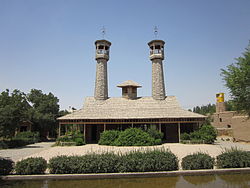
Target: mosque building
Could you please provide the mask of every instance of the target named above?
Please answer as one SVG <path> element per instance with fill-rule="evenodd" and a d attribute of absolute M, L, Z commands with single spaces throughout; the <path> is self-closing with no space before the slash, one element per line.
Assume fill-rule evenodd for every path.
<path fill-rule="evenodd" d="M 149 57 L 152 63 L 152 96 L 143 97 L 137 96 L 137 89 L 143 87 L 134 81 L 128 80 L 116 86 L 122 89 L 122 97 L 109 97 L 108 92 L 108 73 L 107 68 L 110 52 L 111 42 L 103 39 L 95 41 L 96 50 L 95 54 L 96 64 L 96 75 L 94 96 L 85 98 L 83 108 L 75 111 L 67 115 L 58 118 L 59 124 L 59 136 L 64 134 L 69 126 L 73 127 L 83 133 L 86 143 L 94 143 L 98 142 L 100 135 L 103 131 L 116 129 L 121 130 L 132 127 L 139 127 L 145 129 L 150 128 L 154 128 L 163 133 L 164 135 L 163 141 L 168 142 L 180 142 L 180 134 L 186 132 L 188 133 L 193 131 L 199 127 L 205 120 L 206 116 L 191 112 L 182 108 L 179 104 L 177 98 L 174 96 L 167 96 L 165 90 L 163 64 L 164 56 L 164 48 L 165 42 L 162 40 L 153 40 L 148 43 L 150 53 Z"/>

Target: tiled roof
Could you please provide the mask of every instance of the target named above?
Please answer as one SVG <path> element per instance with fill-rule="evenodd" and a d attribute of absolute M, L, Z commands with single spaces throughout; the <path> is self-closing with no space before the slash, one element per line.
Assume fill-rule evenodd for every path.
<path fill-rule="evenodd" d="M 138 84 L 138 83 L 131 80 L 128 80 L 116 86 L 119 87 L 124 87 L 131 86 L 136 87 L 140 87 L 142 86 Z"/>
<path fill-rule="evenodd" d="M 167 96 L 165 100 L 155 100 L 151 97 L 145 97 L 139 98 L 135 100 L 130 100 L 125 98 L 117 97 L 110 98 L 106 100 L 95 100 L 94 97 L 89 97 L 85 98 L 84 106 L 83 108 L 72 113 L 58 118 L 60 120 L 83 119 L 128 119 L 165 118 L 205 118 L 205 116 L 185 110 L 181 108 L 175 96 Z"/>

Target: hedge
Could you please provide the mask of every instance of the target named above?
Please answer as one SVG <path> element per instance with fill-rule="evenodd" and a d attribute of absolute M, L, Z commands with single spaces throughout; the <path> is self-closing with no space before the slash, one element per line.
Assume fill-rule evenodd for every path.
<path fill-rule="evenodd" d="M 10 174 L 13 170 L 13 166 L 14 162 L 10 159 L 6 159 L 2 157 L 0 157 L 0 175 L 6 175 Z"/>
<path fill-rule="evenodd" d="M 104 153 L 102 154 L 89 154 L 82 156 L 61 156 L 55 157 L 50 160 L 48 165 L 50 173 L 55 174 L 93 173 L 104 173 L 127 172 L 135 172 L 158 171 L 165 171 L 178 170 L 178 159 L 174 154 L 167 150 L 154 150 L 152 151 L 135 151 L 125 154 Z"/>
<path fill-rule="evenodd" d="M 16 174 L 23 175 L 41 174 L 44 174 L 46 169 L 47 169 L 47 164 L 46 160 L 41 157 L 33 158 L 32 157 L 30 158 L 24 159 L 16 163 L 15 168 Z"/>
<path fill-rule="evenodd" d="M 124 155 L 121 155 L 121 157 L 118 166 L 118 171 L 121 172 L 138 172 L 159 171 L 169 171 L 178 170 L 178 160 L 176 156 L 171 152 L 169 150 L 161 149 L 163 150 L 158 150 L 138 151 L 133 151 Z"/>
<path fill-rule="evenodd" d="M 220 168 L 241 168 L 250 167 L 250 152 L 248 151 L 244 151 L 237 148 L 232 148 L 224 150 L 221 154 L 217 156 L 217 167 Z"/>
<path fill-rule="evenodd" d="M 185 156 L 182 160 L 181 165 L 184 170 L 189 170 L 206 169 L 213 169 L 215 163 L 214 158 L 213 158 L 209 155 L 205 153 L 199 152 Z"/>
<path fill-rule="evenodd" d="M 119 156 L 112 153 L 104 153 L 102 154 L 89 154 L 82 156 L 58 156 L 51 159 L 50 158 L 49 165 L 48 165 L 50 173 L 55 174 L 72 174 L 77 173 L 81 174 L 82 173 L 111 173 L 118 172 L 117 168 L 117 164 L 119 160 Z"/>

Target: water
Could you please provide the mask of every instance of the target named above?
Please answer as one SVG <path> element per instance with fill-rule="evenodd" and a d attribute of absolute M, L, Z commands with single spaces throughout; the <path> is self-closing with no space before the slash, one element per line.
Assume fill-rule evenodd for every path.
<path fill-rule="evenodd" d="M 181 176 L 169 177 L 147 178 L 135 178 L 113 179 L 86 180 L 40 180 L 34 181 L 30 180 L 24 181 L 8 181 L 0 182 L 0 187 L 3 188 L 82 188 L 118 188 L 172 188 L 176 187 L 185 188 L 199 187 L 206 188 L 215 188 L 219 187 L 226 188 L 234 188 L 238 187 L 242 188 L 246 188 L 250 187 L 250 174 L 229 174 L 227 175 L 215 175 L 193 176 Z"/>

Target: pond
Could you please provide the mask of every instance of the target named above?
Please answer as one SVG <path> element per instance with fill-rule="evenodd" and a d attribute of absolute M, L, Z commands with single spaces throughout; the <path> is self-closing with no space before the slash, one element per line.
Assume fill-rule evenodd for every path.
<path fill-rule="evenodd" d="M 245 188 L 250 187 L 250 174 L 229 174 L 227 175 L 213 175 L 191 176 L 181 176 L 169 177 L 147 178 L 135 178 L 113 179 L 109 179 L 87 180 L 41 180 L 11 181 L 4 181 L 0 182 L 0 187 L 3 188 L 79 188 L 83 187 L 90 188 L 99 188 L 97 187 L 106 188 L 141 188 L 139 187 L 148 188 L 167 188 L 182 187 L 186 188 L 199 187 L 205 188 L 228 187 L 238 187 Z"/>

